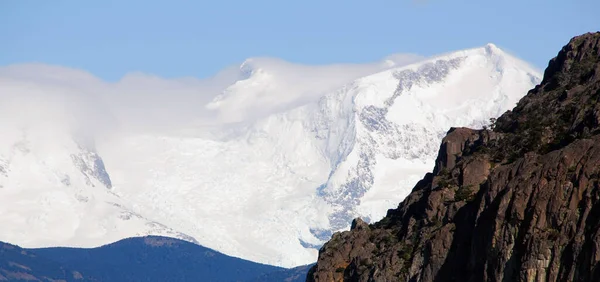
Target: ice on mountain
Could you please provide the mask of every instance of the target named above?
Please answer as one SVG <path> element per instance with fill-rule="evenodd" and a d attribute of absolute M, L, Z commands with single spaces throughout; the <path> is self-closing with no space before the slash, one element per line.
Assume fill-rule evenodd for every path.
<path fill-rule="evenodd" d="M 309 67 L 296 68 L 292 65 L 261 59 L 250 59 L 240 66 L 239 79 L 211 101 L 209 108 L 227 117 L 218 122 L 232 122 L 210 128 L 210 133 L 196 127 L 182 135 L 176 128 L 170 133 L 134 132 L 95 144 L 89 140 L 77 140 L 69 133 L 47 130 L 24 139 L 17 136 L 0 153 L 0 172 L 1 196 L 8 204 L 0 206 L 0 223 L 11 227 L 0 232 L 0 239 L 31 247 L 41 247 L 51 245 L 94 246 L 125 237 L 150 234 L 172 236 L 195 242 L 233 256 L 281 266 L 294 266 L 314 262 L 320 245 L 338 230 L 348 228 L 352 218 L 359 216 L 374 221 L 382 217 L 388 208 L 395 207 L 430 167 L 444 133 L 452 126 L 479 126 L 513 106 L 540 78 L 540 73 L 491 45 L 435 57 L 410 65 L 376 64 L 366 76 L 360 68 L 348 75 L 334 76 L 349 66 L 330 68 L 313 73 Z M 270 109 L 263 114 L 247 116 L 257 109 Z M 334 84 L 324 80 L 331 76 L 335 78 Z M 24 229 L 32 226 L 39 231 L 31 232 Z M 291 73 L 300 69 L 301 75 Z"/>

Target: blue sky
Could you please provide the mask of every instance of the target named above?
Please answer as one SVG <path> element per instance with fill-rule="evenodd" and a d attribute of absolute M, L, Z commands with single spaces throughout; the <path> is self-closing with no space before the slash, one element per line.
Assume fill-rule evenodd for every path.
<path fill-rule="evenodd" d="M 207 77 L 228 66 L 239 63 L 249 57 L 262 56 L 277 57 L 293 62 L 309 64 L 358 63 L 375 61 L 394 53 L 411 53 L 430 55 L 483 45 L 492 42 L 540 68 L 544 68 L 551 57 L 574 35 L 600 29 L 600 1 L 588 0 L 540 1 L 424 0 L 367 1 L 341 0 L 268 1 L 264 0 L 242 1 L 135 1 L 15 1 L 0 1 L 0 65 L 34 62 L 67 66 L 86 70 L 106 80 L 115 81 L 128 72 L 140 71 L 165 77 Z"/>

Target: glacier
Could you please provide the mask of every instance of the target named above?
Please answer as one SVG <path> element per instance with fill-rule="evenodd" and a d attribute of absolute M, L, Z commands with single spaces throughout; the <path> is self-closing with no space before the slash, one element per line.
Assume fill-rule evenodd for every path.
<path fill-rule="evenodd" d="M 441 138 L 451 126 L 481 127 L 510 108 L 542 79 L 539 71 L 491 44 L 482 47 L 425 58 L 412 57 L 386 61 L 363 68 L 355 66 L 334 66 L 317 71 L 271 60 L 253 59 L 244 62 L 237 71 L 236 78 L 203 104 L 197 105 L 212 120 L 170 127 L 168 131 L 123 131 L 112 135 L 95 136 L 93 142 L 84 141 L 68 129 L 42 125 L 35 128 L 13 128 L 0 145 L 0 223 L 8 227 L 0 231 L 0 239 L 26 247 L 68 246 L 93 247 L 131 236 L 150 235 L 171 236 L 198 243 L 229 255 L 267 264 L 291 267 L 315 262 L 320 245 L 336 231 L 347 229 L 354 216 L 376 222 L 406 196 L 418 180 L 431 169 Z M 347 68 L 354 68 L 348 76 L 338 74 Z"/>

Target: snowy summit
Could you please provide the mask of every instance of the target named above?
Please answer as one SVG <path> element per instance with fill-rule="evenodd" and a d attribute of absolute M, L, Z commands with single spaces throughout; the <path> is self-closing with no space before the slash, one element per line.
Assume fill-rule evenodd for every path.
<path fill-rule="evenodd" d="M 379 220 L 409 193 L 413 186 L 432 166 L 441 138 L 449 128 L 458 126 L 481 127 L 513 106 L 530 89 L 540 81 L 540 72 L 489 43 L 484 47 L 460 51 L 425 59 L 414 56 L 391 57 L 381 62 L 365 65 L 301 66 L 273 59 L 257 58 L 249 60 L 213 87 L 211 96 L 198 100 L 191 94 L 185 97 L 191 101 L 190 115 L 202 110 L 200 126 L 179 123 L 164 130 L 131 130 L 98 134 L 80 133 L 72 128 L 51 131 L 47 126 L 14 126 L 14 119 L 4 115 L 0 125 L 11 129 L 0 148 L 0 224 L 7 227 L 0 230 L 0 240 L 27 247 L 64 246 L 96 246 L 132 236 L 152 234 L 182 238 L 233 256 L 264 263 L 288 267 L 311 263 L 316 260 L 319 246 L 335 231 L 348 228 L 352 219 L 359 216 L 371 221 Z M 100 91 L 106 111 L 94 120 L 125 124 L 127 111 L 112 106 L 110 93 L 128 93 L 134 91 L 137 79 L 173 95 L 198 83 L 186 80 L 163 82 L 155 78 L 135 77 L 112 84 L 94 81 L 94 89 Z M 11 82 L 2 92 L 26 93 L 32 87 L 19 77 L 7 77 L 0 69 L 0 79 Z M 54 76 L 40 81 L 34 86 L 42 92 L 53 88 L 61 78 Z M 85 87 L 69 85 L 77 91 L 88 91 Z M 145 101 L 136 101 L 137 112 Z M 80 141 L 92 136 L 93 142 Z M 77 105 L 78 113 L 86 107 Z M 155 113 L 147 119 L 161 117 Z"/>

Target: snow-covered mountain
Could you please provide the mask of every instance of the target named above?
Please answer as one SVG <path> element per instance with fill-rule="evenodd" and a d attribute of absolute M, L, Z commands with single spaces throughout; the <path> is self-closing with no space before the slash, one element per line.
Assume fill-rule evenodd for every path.
<path fill-rule="evenodd" d="M 42 123 L 35 127 L 19 128 L 2 127 L 0 159 L 0 220 L 4 227 L 0 233 L 3 240 L 35 246 L 84 246 L 104 244 L 108 241 L 118 240 L 124 237 L 139 236 L 158 233 L 191 241 L 196 241 L 191 237 L 175 231 L 165 225 L 149 220 L 127 208 L 125 202 L 114 195 L 111 180 L 102 160 L 94 148 L 93 143 L 85 142 L 82 138 L 76 139 L 62 127 Z"/>
<path fill-rule="evenodd" d="M 391 208 L 403 199 L 414 185 L 432 165 L 441 139 L 450 127 L 464 126 L 479 128 L 488 123 L 489 118 L 498 116 L 505 111 L 512 108 L 526 92 L 540 81 L 538 73 L 522 62 L 509 56 L 491 43 L 482 48 L 453 53 L 406 67 L 383 72 L 357 80 L 335 94 L 326 96 L 320 103 L 318 113 L 309 116 L 319 117 L 317 131 L 326 134 L 321 138 L 336 141 L 325 146 L 332 172 L 327 180 L 318 190 L 319 194 L 337 209 L 330 218 L 334 228 L 346 227 L 350 219 L 358 215 L 377 220 L 383 217 L 386 211 L 382 206 Z M 343 130 L 332 136 L 328 128 L 339 126 L 339 120 L 344 120 Z"/>
<path fill-rule="evenodd" d="M 358 68 L 350 75 L 335 75 L 344 68 L 340 66 L 314 71 L 255 59 L 243 63 L 237 80 L 206 104 L 208 111 L 219 121 L 191 127 L 175 128 L 166 133 L 132 131 L 115 138 L 96 138 L 95 142 L 81 142 L 69 132 L 20 129 L 10 138 L 3 138 L 0 156 L 0 224 L 10 227 L 0 230 L 0 240 L 30 247 L 69 245 L 90 247 L 138 234 L 170 235 L 194 241 L 227 254 L 255 261 L 282 266 L 294 266 L 314 262 L 320 245 L 336 230 L 347 228 L 351 219 L 357 215 L 376 221 L 398 203 L 431 166 L 441 137 L 452 126 L 481 126 L 494 117 L 511 108 L 527 91 L 540 81 L 540 72 L 490 44 L 482 47 L 419 60 L 388 61 L 368 67 L 370 75 L 365 75 L 365 68 Z"/>

